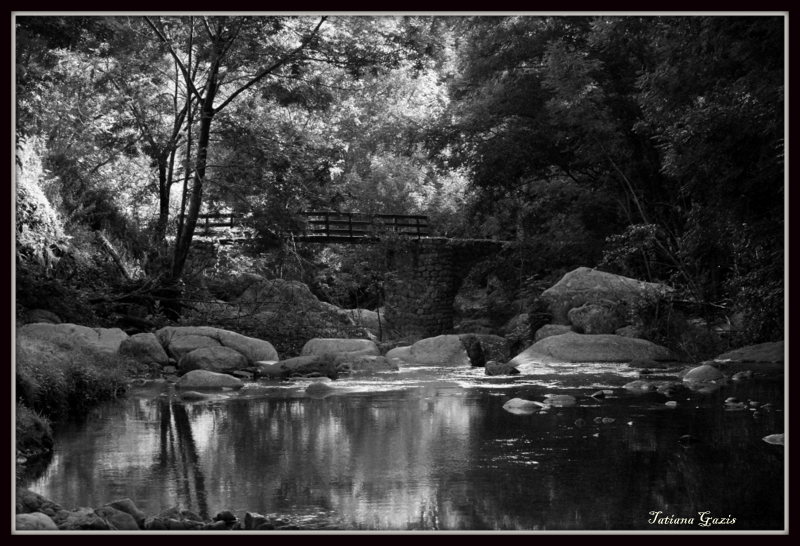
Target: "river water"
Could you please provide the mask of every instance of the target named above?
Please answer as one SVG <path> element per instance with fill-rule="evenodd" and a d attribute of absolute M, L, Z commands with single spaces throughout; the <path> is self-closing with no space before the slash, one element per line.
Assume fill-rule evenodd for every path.
<path fill-rule="evenodd" d="M 782 380 L 735 382 L 709 394 L 680 390 L 675 393 L 676 408 L 664 405 L 670 398 L 658 393 L 635 394 L 620 388 L 638 373 L 620 364 L 542 366 L 534 376 L 486 377 L 482 368 L 416 368 L 336 380 L 331 395 L 314 399 L 303 392 L 309 382 L 249 382 L 244 389 L 224 393 L 211 400 L 186 402 L 164 385 L 134 386 L 126 399 L 97 408 L 85 421 L 68 425 L 57 434 L 53 459 L 42 475 L 24 486 L 67 507 L 97 506 L 128 496 L 148 515 L 179 505 L 209 518 L 228 508 L 241 517 L 248 511 L 288 519 L 305 528 L 363 530 L 569 530 L 730 531 L 784 529 L 784 447 L 763 442 L 763 436 L 784 432 Z M 525 416 L 504 411 L 502 403 L 513 397 L 542 401 L 546 394 L 572 394 L 578 405 Z M 723 402 L 729 397 L 774 404 L 772 411 L 729 410 Z M 589 396 L 599 389 L 611 389 L 611 394 L 599 400 Z M 718 522 L 705 527 L 699 511 Z"/>

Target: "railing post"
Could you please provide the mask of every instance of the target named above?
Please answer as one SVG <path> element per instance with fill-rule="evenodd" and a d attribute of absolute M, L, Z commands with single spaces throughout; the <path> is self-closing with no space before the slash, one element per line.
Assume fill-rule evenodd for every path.
<path fill-rule="evenodd" d="M 348 213 L 348 238 L 352 239 L 353 238 L 352 217 L 352 213 Z"/>
<path fill-rule="evenodd" d="M 330 217 L 328 212 L 325 212 L 325 237 L 329 237 L 330 235 Z"/>

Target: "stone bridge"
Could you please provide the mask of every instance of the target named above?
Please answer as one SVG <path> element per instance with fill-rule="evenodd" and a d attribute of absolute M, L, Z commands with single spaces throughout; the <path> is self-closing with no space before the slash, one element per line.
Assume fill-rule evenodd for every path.
<path fill-rule="evenodd" d="M 429 337 L 452 331 L 453 327 L 455 295 L 473 264 L 501 250 L 509 242 L 481 239 L 456 239 L 427 236 L 428 223 L 426 216 L 370 215 L 350 213 L 305 212 L 306 229 L 293 235 L 295 242 L 302 244 L 380 244 L 386 248 L 387 268 L 384 283 L 385 305 L 385 318 L 392 328 L 406 335 Z M 228 244 L 256 240 L 242 235 L 248 228 L 242 228 L 242 218 L 233 214 L 212 214 L 202 215 L 199 233 L 202 237 L 193 243 L 193 255 L 214 253 L 215 244 Z M 231 230 L 242 232 L 232 237 Z"/>
<path fill-rule="evenodd" d="M 453 328 L 455 295 L 468 272 L 475 263 L 501 250 L 507 242 L 491 240 L 432 238 L 399 240 L 388 246 L 388 270 L 384 284 L 386 321 L 395 329 L 405 334 L 428 337 L 450 332 Z"/>

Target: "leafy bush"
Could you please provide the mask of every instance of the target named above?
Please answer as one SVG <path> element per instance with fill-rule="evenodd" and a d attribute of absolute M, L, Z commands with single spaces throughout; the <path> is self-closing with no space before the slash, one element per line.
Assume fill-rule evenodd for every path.
<path fill-rule="evenodd" d="M 135 370 L 135 364 L 131 361 L 114 356 L 101 354 L 82 349 L 56 353 L 48 353 L 25 347 L 17 345 L 16 374 L 17 393 L 21 402 L 30 408 L 55 421 L 60 421 L 70 417 L 80 417 L 98 403 L 115 398 L 126 391 L 126 376 Z"/>
<path fill-rule="evenodd" d="M 18 403 L 16 407 L 16 450 L 20 453 L 26 456 L 37 455 L 50 450 L 53 444 L 52 432 L 50 420 L 39 412 L 31 409 L 23 403 Z"/>

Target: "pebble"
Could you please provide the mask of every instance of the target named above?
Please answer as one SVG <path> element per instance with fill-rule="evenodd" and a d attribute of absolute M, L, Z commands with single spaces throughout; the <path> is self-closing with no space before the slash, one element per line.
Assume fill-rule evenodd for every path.
<path fill-rule="evenodd" d="M 726 404 L 734 403 L 738 403 L 739 401 L 737 398 L 733 397 L 728 397 L 725 401 Z"/>
<path fill-rule="evenodd" d="M 603 418 L 599 416 L 598 416 L 593 419 L 593 422 L 598 424 L 601 423 Z"/>
<path fill-rule="evenodd" d="M 604 418 L 602 418 L 602 423 L 605 424 L 609 424 L 615 422 L 615 420 L 614 418 L 606 417 Z"/>
<path fill-rule="evenodd" d="M 577 427 L 582 427 L 586 425 L 586 421 L 584 419 L 580 418 L 579 418 L 574 421 L 574 425 Z"/>
<path fill-rule="evenodd" d="M 669 401 L 665 403 L 665 406 L 672 408 L 674 408 L 678 406 L 677 401 Z"/>

